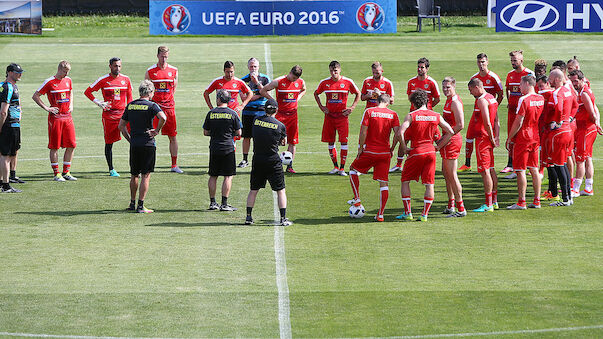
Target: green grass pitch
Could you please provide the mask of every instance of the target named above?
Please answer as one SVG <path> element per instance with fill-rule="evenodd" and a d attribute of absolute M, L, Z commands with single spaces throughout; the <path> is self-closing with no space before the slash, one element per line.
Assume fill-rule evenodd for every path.
<path fill-rule="evenodd" d="M 507 52 L 522 48 L 529 68 L 538 57 L 551 62 L 577 55 L 603 110 L 603 35 L 545 34 L 498 34 L 470 23 L 445 26 L 443 33 L 409 33 L 413 23 L 400 22 L 400 34 L 378 36 L 225 37 L 149 37 L 143 18 L 51 18 L 46 22 L 57 29 L 40 37 L 0 37 L 1 65 L 16 61 L 26 70 L 19 85 L 23 110 L 23 140 L 17 174 L 27 181 L 22 194 L 0 195 L 0 335 L 23 334 L 134 337 L 280 337 L 284 318 L 279 322 L 279 297 L 274 239 L 283 234 L 291 337 L 384 337 L 491 332 L 490 337 L 537 338 L 603 338 L 603 257 L 602 242 L 603 142 L 595 143 L 595 196 L 577 198 L 573 207 L 522 211 L 503 210 L 516 200 L 515 181 L 501 180 L 499 199 L 503 209 L 487 215 L 472 214 L 460 220 L 444 219 L 440 213 L 446 202 L 443 176 L 437 171 L 435 201 L 428 223 L 400 223 L 393 220 L 402 208 L 399 174 L 392 175 L 385 224 L 371 222 L 378 206 L 378 186 L 368 175 L 361 177 L 361 194 L 368 216 L 356 221 L 348 218 L 346 201 L 352 196 L 348 178 L 325 175 L 332 168 L 325 145 L 320 142 L 322 115 L 311 96 L 320 79 L 328 77 L 328 61 L 335 59 L 342 63 L 342 73 L 360 86 L 374 60 L 380 60 L 397 93 L 393 108 L 403 117 L 410 109 L 405 93 L 406 81 L 416 74 L 416 59 L 425 56 L 431 60 L 430 75 L 439 81 L 445 76 L 455 76 L 468 119 L 474 103 L 466 88 L 466 80 L 476 72 L 475 57 L 480 51 L 489 54 L 491 69 L 504 78 L 510 67 Z M 272 192 L 261 190 L 255 210 L 256 226 L 243 227 L 250 168 L 240 170 L 234 181 L 230 202 L 241 209 L 233 213 L 209 212 L 207 191 L 208 139 L 201 134 L 206 108 L 201 92 L 221 71 L 224 60 L 235 61 L 238 77 L 245 75 L 247 58 L 258 57 L 264 73 L 267 47 L 275 76 L 285 74 L 296 62 L 303 66 L 308 93 L 300 103 L 300 143 L 294 167 L 300 174 L 287 176 L 288 215 L 296 225 L 275 231 Z M 146 216 L 124 212 L 129 200 L 127 144 L 124 139 L 114 146 L 116 169 L 122 173 L 121 179 L 107 177 L 99 109 L 82 95 L 85 88 L 108 70 L 108 58 L 119 55 L 123 60 L 123 71 L 137 87 L 161 43 L 171 47 L 170 63 L 180 68 L 180 80 L 176 95 L 180 152 L 179 163 L 186 174 L 169 174 L 168 138 L 158 137 L 158 158 L 146 205 L 157 212 Z M 46 114 L 29 98 L 46 77 L 53 75 L 60 59 L 71 60 L 75 96 L 74 118 L 78 141 L 72 172 L 80 181 L 60 183 L 52 182 L 47 146 Z M 483 198 L 479 174 L 472 172 L 460 176 L 468 209 L 478 207 Z M 350 117 L 350 164 L 354 156 L 362 103 Z M 413 207 L 416 212 L 422 207 L 423 187 L 413 183 Z M 501 147 L 495 151 L 497 168 L 503 168 L 507 153 Z M 504 104 L 501 130 L 506 132 Z"/>

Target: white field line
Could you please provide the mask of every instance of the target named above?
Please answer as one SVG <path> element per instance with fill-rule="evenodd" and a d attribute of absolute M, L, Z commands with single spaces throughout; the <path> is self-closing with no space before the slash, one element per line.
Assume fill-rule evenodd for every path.
<path fill-rule="evenodd" d="M 278 293 L 278 307 L 279 331 L 281 339 L 288 339 L 292 338 L 292 332 L 290 318 L 290 308 L 289 289 L 287 281 L 287 273 L 285 249 L 284 227 L 279 226 L 280 214 L 277 193 L 272 191 L 273 201 L 274 219 L 276 224 L 274 227 L 274 245 L 276 268 L 276 281 Z M 270 43 L 264 43 L 264 53 L 266 68 L 266 74 L 273 80 L 273 67 L 271 59 Z"/>
<path fill-rule="evenodd" d="M 386 339 L 412 339 L 435 338 L 458 337 L 487 336 L 495 336 L 521 334 L 548 333 L 554 333 L 576 331 L 596 329 L 603 329 L 603 325 L 594 325 L 592 326 L 566 327 L 558 328 L 534 329 L 530 329 L 510 331 L 480 332 L 455 333 L 445 334 L 422 335 L 406 336 L 380 337 L 344 338 L 347 339 L 375 339 L 379 338 Z M 38 334 L 28 333 L 0 332 L 0 336 L 27 337 L 50 338 L 77 339 L 193 339 L 191 338 L 173 338 L 151 337 L 126 337 L 104 336 L 90 336 L 68 335 Z"/>

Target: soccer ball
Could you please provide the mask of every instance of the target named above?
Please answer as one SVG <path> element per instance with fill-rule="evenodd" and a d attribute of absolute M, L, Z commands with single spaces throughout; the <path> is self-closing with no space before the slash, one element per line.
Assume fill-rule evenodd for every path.
<path fill-rule="evenodd" d="M 365 209 L 363 205 L 355 206 L 357 205 L 351 205 L 349 209 L 349 216 L 352 218 L 362 218 L 365 214 Z"/>
<path fill-rule="evenodd" d="M 292 153 L 288 151 L 285 151 L 280 153 L 280 158 L 283 164 L 288 166 L 289 164 L 290 166 L 293 160 L 293 156 Z"/>

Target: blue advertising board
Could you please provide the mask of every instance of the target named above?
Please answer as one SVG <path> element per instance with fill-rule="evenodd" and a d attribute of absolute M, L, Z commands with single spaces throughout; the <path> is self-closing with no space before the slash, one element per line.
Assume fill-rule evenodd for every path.
<path fill-rule="evenodd" d="M 195 34 L 200 35 L 300 35 L 330 33 L 396 33 L 397 0 L 346 1 L 161 1 L 149 0 L 150 35 L 159 35 Z"/>
<path fill-rule="evenodd" d="M 496 7 L 497 14 L 496 29 L 497 32 L 511 31 L 524 31 L 528 32 L 541 31 L 561 31 L 584 32 L 603 32 L 603 12 L 601 0 L 497 0 Z"/>

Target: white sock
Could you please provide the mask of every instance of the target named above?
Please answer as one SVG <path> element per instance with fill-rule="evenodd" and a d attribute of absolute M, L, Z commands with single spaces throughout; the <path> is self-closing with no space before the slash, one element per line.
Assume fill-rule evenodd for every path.
<path fill-rule="evenodd" d="M 593 179 L 585 179 L 585 190 L 588 191 L 592 191 L 593 189 Z"/>
<path fill-rule="evenodd" d="M 582 179 L 575 178 L 574 180 L 574 184 L 572 189 L 577 192 L 579 192 L 582 183 Z"/>

